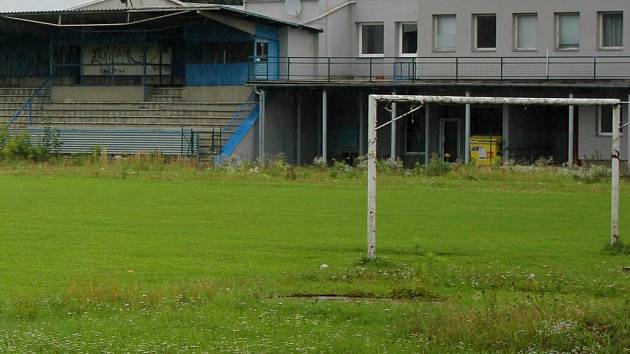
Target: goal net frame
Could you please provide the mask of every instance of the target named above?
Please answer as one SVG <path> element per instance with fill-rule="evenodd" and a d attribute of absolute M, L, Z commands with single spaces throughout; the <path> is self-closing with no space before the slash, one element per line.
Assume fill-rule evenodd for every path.
<path fill-rule="evenodd" d="M 376 260 L 376 218 L 377 154 L 377 131 L 408 115 L 411 111 L 390 120 L 382 125 L 378 125 L 377 116 L 378 103 L 401 103 L 414 104 L 418 106 L 414 111 L 425 105 L 430 104 L 467 105 L 473 104 L 478 105 L 500 105 L 531 106 L 535 105 L 550 106 L 612 106 L 612 123 L 611 184 L 611 220 L 610 241 L 611 247 L 619 243 L 619 201 L 621 132 L 621 107 L 622 101 L 618 99 L 590 99 L 568 98 L 535 98 L 448 96 L 416 95 L 383 95 L 371 94 L 368 99 L 368 152 L 367 157 L 368 167 L 367 224 L 367 259 Z"/>

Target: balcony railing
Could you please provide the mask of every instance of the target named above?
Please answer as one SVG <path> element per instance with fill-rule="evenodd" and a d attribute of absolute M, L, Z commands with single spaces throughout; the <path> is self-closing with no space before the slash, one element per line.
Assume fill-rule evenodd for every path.
<path fill-rule="evenodd" d="M 531 56 L 511 57 L 444 57 L 433 56 L 408 58 L 388 57 L 383 58 L 343 57 L 281 57 L 262 60 L 254 57 L 250 62 L 249 81 L 325 82 L 342 81 L 412 81 L 435 80 L 592 80 L 630 80 L 630 56 L 545 56 L 535 57 Z"/>

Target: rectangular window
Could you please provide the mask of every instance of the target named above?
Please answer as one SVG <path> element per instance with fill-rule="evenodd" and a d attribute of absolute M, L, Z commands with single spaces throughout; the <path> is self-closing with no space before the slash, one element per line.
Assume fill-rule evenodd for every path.
<path fill-rule="evenodd" d="M 474 48 L 477 50 L 496 50 L 496 15 L 492 14 L 487 15 L 473 15 L 474 29 Z"/>
<path fill-rule="evenodd" d="M 621 49 L 623 46 L 623 13 L 619 12 L 603 12 L 599 14 L 599 41 L 601 49 Z"/>
<path fill-rule="evenodd" d="M 612 122 L 612 112 L 613 110 L 611 106 L 598 106 L 597 113 L 597 117 L 598 135 L 603 136 L 612 136 L 612 129 L 613 125 Z M 623 127 L 618 130 L 622 133 Z"/>
<path fill-rule="evenodd" d="M 255 48 L 255 56 L 257 61 L 267 61 L 268 59 L 268 49 L 269 43 L 265 41 L 256 41 Z"/>
<path fill-rule="evenodd" d="M 556 30 L 557 34 L 556 39 L 557 44 L 556 47 L 560 50 L 575 50 L 579 49 L 580 35 L 580 17 L 578 13 L 561 13 L 556 15 Z"/>
<path fill-rule="evenodd" d="M 366 23 L 364 24 L 360 24 L 360 29 L 359 33 L 360 37 L 359 41 L 360 45 L 360 50 L 359 52 L 361 56 L 370 57 L 378 57 L 384 55 L 384 25 L 381 23 Z"/>
<path fill-rule="evenodd" d="M 456 15 L 434 15 L 434 31 L 435 35 L 434 44 L 434 49 L 440 51 L 456 51 Z"/>
<path fill-rule="evenodd" d="M 399 36 L 400 56 L 413 56 L 417 55 L 418 34 L 417 23 L 400 23 L 400 30 Z"/>
<path fill-rule="evenodd" d="M 517 50 L 536 50 L 537 46 L 537 14 L 516 14 L 514 17 L 514 24 L 515 32 L 514 36 L 515 42 L 514 48 Z"/>
<path fill-rule="evenodd" d="M 598 135 L 607 136 L 612 136 L 612 107 L 608 106 L 598 106 Z"/>

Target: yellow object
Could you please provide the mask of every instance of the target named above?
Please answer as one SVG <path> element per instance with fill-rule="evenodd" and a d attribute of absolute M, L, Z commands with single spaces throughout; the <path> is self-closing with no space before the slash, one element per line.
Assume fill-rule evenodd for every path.
<path fill-rule="evenodd" d="M 495 164 L 499 161 L 500 157 L 502 142 L 502 136 L 471 136 L 469 140 L 470 142 L 470 150 L 471 158 L 478 166 L 491 166 Z"/>

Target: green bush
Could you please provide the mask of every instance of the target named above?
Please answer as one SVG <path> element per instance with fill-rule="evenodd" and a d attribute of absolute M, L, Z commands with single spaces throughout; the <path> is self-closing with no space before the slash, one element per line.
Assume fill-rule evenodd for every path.
<path fill-rule="evenodd" d="M 33 145 L 30 141 L 30 136 L 26 131 L 14 137 L 10 137 L 5 133 L 0 133 L 0 156 L 4 159 L 12 161 L 19 160 L 46 161 L 49 156 L 48 150 L 43 145 Z"/>
<path fill-rule="evenodd" d="M 30 142 L 30 138 L 29 134 L 25 132 L 26 133 L 22 133 L 15 137 L 10 137 L 4 145 L 2 151 L 3 158 L 7 160 L 28 159 L 31 157 L 32 151 L 32 146 Z"/>
<path fill-rule="evenodd" d="M 2 127 L 4 128 L 0 128 L 0 151 L 3 149 L 7 142 L 9 138 L 8 131 L 6 127 Z"/>
<path fill-rule="evenodd" d="M 59 129 L 51 127 L 50 122 L 47 122 L 47 124 L 44 128 L 44 135 L 42 139 L 42 144 L 48 153 L 58 156 L 61 150 L 63 143 L 60 137 L 61 134 Z"/>
<path fill-rule="evenodd" d="M 428 164 L 425 169 L 426 176 L 440 176 L 448 174 L 451 168 L 450 163 L 446 162 L 440 157 L 436 154 L 433 154 Z"/>

